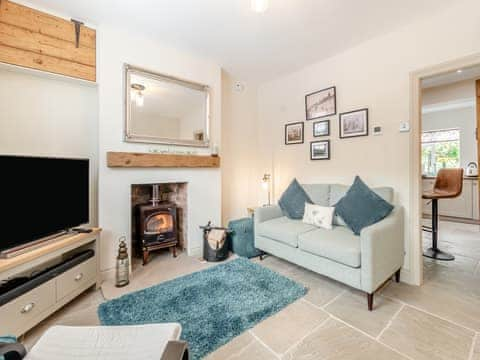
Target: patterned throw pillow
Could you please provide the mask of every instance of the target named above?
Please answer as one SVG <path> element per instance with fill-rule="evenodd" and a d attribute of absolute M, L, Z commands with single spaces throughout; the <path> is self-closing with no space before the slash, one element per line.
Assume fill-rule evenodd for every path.
<path fill-rule="evenodd" d="M 360 235 L 361 230 L 365 227 L 369 226 L 378 222 L 390 214 L 394 207 L 373 191 L 357 176 L 356 177 L 353 184 L 344 197 L 339 200 L 335 205 L 335 212 L 344 220 L 347 225 L 356 235 Z"/>
<path fill-rule="evenodd" d="M 330 230 L 332 229 L 332 225 L 335 208 L 333 207 L 328 207 L 317 205 L 305 203 L 305 208 L 303 220 L 304 223 L 309 224 L 320 227 Z"/>
<path fill-rule="evenodd" d="M 278 203 L 284 214 L 288 217 L 292 219 L 302 219 L 304 214 L 305 203 L 313 203 L 303 188 L 295 178 L 287 188 L 282 195 Z"/>

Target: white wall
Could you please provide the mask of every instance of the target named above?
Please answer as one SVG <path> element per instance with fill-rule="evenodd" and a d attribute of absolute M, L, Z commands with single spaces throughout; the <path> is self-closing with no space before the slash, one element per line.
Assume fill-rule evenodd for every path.
<path fill-rule="evenodd" d="M 187 238 L 189 255 L 201 255 L 201 232 L 198 227 L 210 220 L 219 225 L 221 219 L 221 175 L 219 169 L 113 169 L 106 166 L 106 151 L 126 151 L 145 152 L 152 148 L 163 148 L 155 145 L 124 143 L 123 136 L 124 110 L 123 105 L 123 64 L 127 63 L 153 71 L 208 85 L 212 88 L 212 111 L 211 132 L 212 142 L 221 143 L 221 71 L 219 66 L 213 62 L 163 46 L 157 41 L 151 41 L 143 37 L 138 37 L 121 29 L 105 27 L 97 29 L 97 48 L 98 60 L 97 71 L 99 86 L 99 222 L 103 228 L 101 252 L 101 269 L 106 270 L 113 268 L 118 245 L 117 239 L 124 235 L 130 238 L 130 184 L 135 183 L 171 182 L 184 181 L 188 182 L 188 227 Z M 199 152 L 209 152 L 209 149 L 200 149 Z"/>
<path fill-rule="evenodd" d="M 230 220 L 247 216 L 247 207 L 257 206 L 261 203 L 266 203 L 266 199 L 262 197 L 260 180 L 258 167 L 257 116 L 257 87 L 253 84 L 245 84 L 245 89 L 241 92 L 235 92 L 234 87 L 234 82 L 239 81 L 226 72 L 222 72 L 222 194 L 222 215 L 224 226 Z"/>
<path fill-rule="evenodd" d="M 97 88 L 95 84 L 30 70 L 0 64 L 0 154 L 13 154 L 22 155 L 89 158 L 91 165 L 90 173 L 91 177 L 90 186 L 91 192 L 90 225 L 97 225 L 97 214 L 96 210 L 97 198 L 98 126 Z M 31 174 L 36 177 L 42 174 Z"/>
<path fill-rule="evenodd" d="M 480 3 L 476 0 L 456 1 L 451 8 L 435 16 L 410 25 L 400 30 L 371 40 L 331 58 L 307 67 L 300 71 L 281 77 L 261 86 L 259 90 L 259 154 L 262 166 L 267 167 L 272 161 L 275 178 L 275 193 L 277 198 L 289 182 L 296 176 L 301 182 L 334 182 L 350 184 L 356 174 L 360 175 L 371 186 L 385 185 L 394 187 L 396 191 L 396 202 L 406 207 L 406 228 L 409 230 L 410 164 L 409 133 L 399 133 L 399 122 L 409 120 L 410 72 L 480 51 Z M 305 123 L 306 144 L 284 146 L 284 123 L 305 120 L 304 94 L 333 85 L 337 86 L 337 106 L 340 113 L 364 107 L 369 107 L 370 128 L 380 124 L 383 128 L 383 135 L 346 139 L 338 139 L 338 115 L 329 117 L 331 121 L 331 161 L 309 161 L 309 143 L 312 139 L 312 121 Z M 405 270 L 406 277 L 411 266 L 409 231 L 407 231 Z"/>
<path fill-rule="evenodd" d="M 441 104 L 446 103 L 457 102 L 460 100 L 470 100 L 474 101 L 476 96 L 476 89 L 475 80 L 465 80 L 458 82 L 432 87 L 422 89 L 422 106 Z"/>

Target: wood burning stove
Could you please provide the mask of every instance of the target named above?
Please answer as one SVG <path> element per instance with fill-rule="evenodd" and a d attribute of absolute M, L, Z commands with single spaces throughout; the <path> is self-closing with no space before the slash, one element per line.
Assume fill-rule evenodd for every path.
<path fill-rule="evenodd" d="M 178 243 L 177 218 L 177 209 L 175 204 L 165 201 L 160 201 L 159 196 L 159 189 L 158 185 L 153 185 L 152 190 L 152 198 L 149 204 L 145 204 L 137 205 L 135 214 L 136 230 L 136 237 L 135 241 L 137 253 L 142 255 L 144 265 L 148 263 L 149 257 L 149 253 L 152 251 L 166 248 L 170 249 L 174 257 L 176 257 L 176 247 Z"/>

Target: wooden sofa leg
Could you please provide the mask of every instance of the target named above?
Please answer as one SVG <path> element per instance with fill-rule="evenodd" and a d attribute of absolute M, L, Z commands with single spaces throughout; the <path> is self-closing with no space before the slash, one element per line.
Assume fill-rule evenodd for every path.
<path fill-rule="evenodd" d="M 395 279 L 396 283 L 399 283 L 400 281 L 400 277 L 401 269 L 398 269 L 395 274 Z"/>
<path fill-rule="evenodd" d="M 370 311 L 372 311 L 373 307 L 374 293 L 367 293 L 368 309 Z"/>

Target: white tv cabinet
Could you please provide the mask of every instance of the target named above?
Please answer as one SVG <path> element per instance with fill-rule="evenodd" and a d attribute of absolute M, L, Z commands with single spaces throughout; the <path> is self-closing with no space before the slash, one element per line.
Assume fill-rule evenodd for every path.
<path fill-rule="evenodd" d="M 18 336 L 22 335 L 46 318 L 89 288 L 95 286 L 99 288 L 101 284 L 99 261 L 100 238 L 101 228 L 95 228 L 91 233 L 83 234 L 65 235 L 49 242 L 42 246 L 12 258 L 6 259 L 0 259 L 0 281 L 26 274 L 30 274 L 37 269 L 43 268 L 75 253 L 88 249 L 92 249 L 96 252 L 93 257 L 22 295 L 12 300 L 0 307 L 0 334 L 12 334 Z"/>

